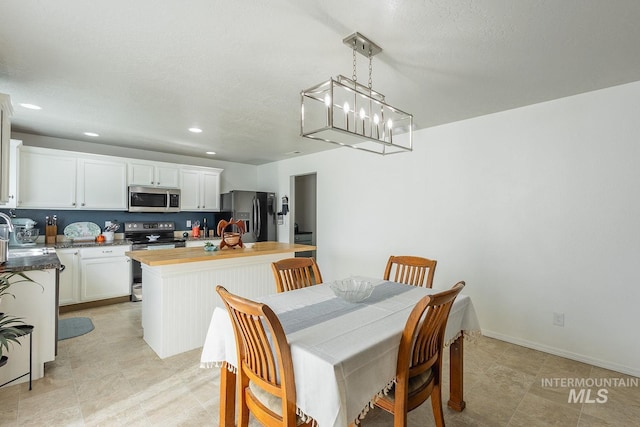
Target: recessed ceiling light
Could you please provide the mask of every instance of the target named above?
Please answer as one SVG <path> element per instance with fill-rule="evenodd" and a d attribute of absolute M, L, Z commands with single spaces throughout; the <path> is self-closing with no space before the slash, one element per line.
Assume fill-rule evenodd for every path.
<path fill-rule="evenodd" d="M 206 154 L 210 155 L 214 155 L 217 153 L 213 151 L 207 151 Z"/>
<path fill-rule="evenodd" d="M 92 137 L 98 137 L 99 135 L 99 134 L 92 132 L 84 132 L 84 135 Z"/>
<path fill-rule="evenodd" d="M 25 108 L 34 110 L 38 110 L 42 109 L 40 106 L 32 104 L 27 103 L 23 103 L 19 105 Z"/>
<path fill-rule="evenodd" d="M 202 131 L 202 129 L 196 127 L 192 127 L 188 129 L 190 132 L 195 133 L 201 133 Z"/>

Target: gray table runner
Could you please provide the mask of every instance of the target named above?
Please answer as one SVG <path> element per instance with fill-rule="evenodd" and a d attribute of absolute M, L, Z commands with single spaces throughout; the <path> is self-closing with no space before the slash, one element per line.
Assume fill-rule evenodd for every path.
<path fill-rule="evenodd" d="M 372 294 L 366 299 L 358 303 L 350 303 L 338 297 L 331 298 L 331 299 L 297 309 L 281 313 L 277 313 L 286 335 L 310 327 L 363 308 L 369 305 L 373 305 L 384 300 L 411 290 L 410 286 L 392 282 L 384 282 L 374 287 Z"/>

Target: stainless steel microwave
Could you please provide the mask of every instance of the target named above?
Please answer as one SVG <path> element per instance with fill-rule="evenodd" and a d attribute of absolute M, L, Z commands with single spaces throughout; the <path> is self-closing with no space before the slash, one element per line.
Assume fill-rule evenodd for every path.
<path fill-rule="evenodd" d="M 128 212 L 162 212 L 166 213 L 175 212 L 180 212 L 180 189 L 174 188 L 163 188 L 140 186 L 129 186 L 128 193 Z"/>

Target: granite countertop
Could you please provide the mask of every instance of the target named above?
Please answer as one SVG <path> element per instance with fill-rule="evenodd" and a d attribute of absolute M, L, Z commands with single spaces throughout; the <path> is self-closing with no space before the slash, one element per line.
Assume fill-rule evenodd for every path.
<path fill-rule="evenodd" d="M 122 246 L 131 245 L 131 241 L 126 239 L 116 239 L 112 242 L 108 242 L 98 243 L 94 241 L 75 242 L 71 241 L 67 241 L 57 242 L 53 247 L 57 249 L 78 248 L 92 247 L 115 246 Z"/>
<path fill-rule="evenodd" d="M 191 236 L 190 236 L 186 238 L 182 237 L 186 240 L 184 241 L 208 241 L 221 240 L 222 238 L 218 236 L 201 237 L 195 238 Z"/>
<path fill-rule="evenodd" d="M 9 272 L 16 272 L 36 270 L 55 269 L 61 268 L 61 263 L 55 252 L 51 252 L 42 255 L 15 257 L 8 258 L 6 262 L 0 264 L 0 273 Z M 44 245 L 35 245 L 28 248 L 44 248 Z M 13 248 L 9 248 L 9 253 Z"/>
<path fill-rule="evenodd" d="M 49 253 L 41 255 L 33 255 L 17 257 L 9 257 L 6 262 L 0 264 L 0 273 L 5 272 L 15 272 L 35 270 L 54 269 L 59 269 L 61 265 L 60 261 L 54 250 Z M 9 254 L 13 250 L 19 250 L 53 248 L 56 250 L 60 249 L 83 248 L 109 246 L 124 246 L 132 244 L 129 240 L 123 239 L 117 239 L 109 243 L 98 243 L 94 241 L 82 242 L 75 243 L 71 241 L 58 242 L 53 245 L 46 245 L 41 243 L 31 246 L 13 247 L 9 247 Z"/>
<path fill-rule="evenodd" d="M 259 242 L 253 244 L 248 248 L 227 248 L 215 251 L 204 251 L 202 247 L 180 248 L 151 251 L 130 251 L 125 254 L 131 258 L 149 266 L 157 266 L 177 264 L 206 261 L 212 261 L 229 259 L 241 257 L 266 255 L 291 252 L 299 252 L 316 250 L 315 246 L 296 244 L 273 242 Z"/>

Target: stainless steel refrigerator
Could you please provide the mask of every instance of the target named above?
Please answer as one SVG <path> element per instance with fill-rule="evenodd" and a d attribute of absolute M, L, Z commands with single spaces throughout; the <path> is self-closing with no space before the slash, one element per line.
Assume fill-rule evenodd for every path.
<path fill-rule="evenodd" d="M 248 191 L 241 191 L 235 190 L 221 195 L 221 211 L 230 212 L 231 216 L 234 220 L 244 220 L 246 227 L 246 231 L 242 238 L 243 242 L 277 241 L 276 229 L 277 225 L 276 210 L 276 200 L 275 193 Z"/>

